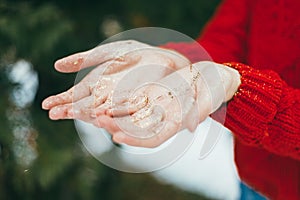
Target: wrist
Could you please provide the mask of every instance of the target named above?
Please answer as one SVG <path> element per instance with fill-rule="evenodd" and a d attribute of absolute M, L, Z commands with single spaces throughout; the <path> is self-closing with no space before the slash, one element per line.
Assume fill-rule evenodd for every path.
<path fill-rule="evenodd" d="M 195 84 L 196 88 L 196 95 L 198 104 L 202 107 L 205 103 L 206 110 L 207 108 L 211 114 L 220 107 L 227 97 L 227 93 L 229 86 L 229 78 L 231 78 L 229 71 L 225 70 L 225 66 L 214 62 L 208 61 L 202 61 L 197 63 L 193 64 L 193 74 L 197 74 L 193 76 L 193 80 Z"/>
<path fill-rule="evenodd" d="M 229 67 L 226 65 L 220 65 L 224 70 L 224 72 L 222 78 L 224 80 L 222 80 L 224 84 L 228 84 L 225 87 L 226 91 L 226 95 L 224 101 L 225 102 L 230 101 L 238 90 L 240 86 L 241 82 L 241 77 L 240 73 L 236 69 Z"/>

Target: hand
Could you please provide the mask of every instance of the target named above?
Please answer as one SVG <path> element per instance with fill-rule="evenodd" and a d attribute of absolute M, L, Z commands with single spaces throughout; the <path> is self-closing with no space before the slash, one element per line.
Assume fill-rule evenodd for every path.
<path fill-rule="evenodd" d="M 149 64 L 154 63 L 159 64 L 177 69 L 184 67 L 187 62 L 189 62 L 185 57 L 178 53 L 170 50 L 152 46 L 150 45 L 133 40 L 127 40 L 123 41 L 120 41 L 104 44 L 96 47 L 90 50 L 83 52 L 74 54 L 56 61 L 54 65 L 57 71 L 66 73 L 71 72 L 77 72 L 85 68 L 102 64 L 109 61 L 113 61 L 114 64 L 109 66 L 105 73 L 110 74 L 118 72 L 130 67 L 137 63 L 134 63 L 135 59 L 131 60 L 133 58 L 130 56 L 126 56 L 128 53 L 133 52 L 139 53 L 139 50 L 146 49 L 153 50 L 153 54 L 148 59 L 146 56 L 142 56 L 142 61 Z"/>
<path fill-rule="evenodd" d="M 110 122 L 118 126 L 120 130 L 116 130 L 112 133 L 114 142 L 123 143 L 134 146 L 149 147 L 154 147 L 158 146 L 167 140 L 181 130 L 186 128 L 193 132 L 198 124 L 220 107 L 222 103 L 230 100 L 240 84 L 240 77 L 237 71 L 230 68 L 224 65 L 218 64 L 211 62 L 199 62 L 190 67 L 184 68 L 165 77 L 156 84 L 148 86 L 137 92 L 135 99 L 145 102 L 142 104 L 138 104 L 134 101 L 123 102 L 121 105 L 117 105 L 106 112 L 113 117 Z"/>
<path fill-rule="evenodd" d="M 44 109 L 49 110 L 49 117 L 54 120 L 59 119 L 79 119 L 99 125 L 99 117 L 96 124 L 94 117 L 93 110 L 97 107 L 103 108 L 102 104 L 110 99 L 111 93 L 118 82 L 132 69 L 143 66 L 145 69 L 139 70 L 140 75 L 136 74 L 136 77 L 146 76 L 148 81 L 154 81 L 159 79 L 170 73 L 174 69 L 181 68 L 190 64 L 186 58 L 175 52 L 151 46 L 135 41 L 121 41 L 102 45 L 95 48 L 89 51 L 72 55 L 57 61 L 55 64 L 56 69 L 63 72 L 72 72 L 95 65 L 99 65 L 95 69 L 88 74 L 82 81 L 67 91 L 54 96 L 49 97 L 43 101 L 42 106 Z M 134 80 L 131 76 L 131 87 L 138 86 L 142 80 Z M 146 67 L 152 67 L 154 66 L 161 66 L 158 70 L 147 71 Z"/>

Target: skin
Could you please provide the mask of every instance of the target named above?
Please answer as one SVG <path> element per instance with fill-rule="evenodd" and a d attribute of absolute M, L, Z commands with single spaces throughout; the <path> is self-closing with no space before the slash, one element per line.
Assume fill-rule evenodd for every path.
<path fill-rule="evenodd" d="M 176 52 L 133 41 L 120 41 L 102 45 L 88 51 L 75 54 L 59 60 L 55 64 L 55 68 L 61 72 L 75 72 L 91 66 L 97 66 L 79 83 L 65 92 L 46 98 L 42 104 L 42 108 L 49 111 L 49 117 L 54 120 L 63 119 L 79 119 L 106 129 L 111 133 L 115 142 L 144 147 L 157 147 L 182 129 L 188 129 L 193 132 L 199 123 L 220 107 L 222 103 L 231 99 L 240 84 L 240 76 L 237 71 L 226 66 L 211 62 L 202 62 L 191 64 L 186 58 Z"/>

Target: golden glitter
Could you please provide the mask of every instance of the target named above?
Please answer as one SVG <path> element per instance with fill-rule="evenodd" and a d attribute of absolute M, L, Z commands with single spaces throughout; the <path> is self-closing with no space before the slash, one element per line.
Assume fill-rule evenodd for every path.
<path fill-rule="evenodd" d="M 169 90 L 168 94 L 173 100 L 174 97 L 170 91 Z"/>
<path fill-rule="evenodd" d="M 81 65 L 83 63 L 83 59 L 84 58 L 80 57 L 75 61 L 74 60 L 73 65 L 76 66 L 77 65 Z"/>

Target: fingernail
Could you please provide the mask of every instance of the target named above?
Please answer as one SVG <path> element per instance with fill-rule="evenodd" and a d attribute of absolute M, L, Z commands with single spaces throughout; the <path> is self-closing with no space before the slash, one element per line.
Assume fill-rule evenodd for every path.
<path fill-rule="evenodd" d="M 42 103 L 42 108 L 45 109 L 50 109 L 53 103 L 52 97 L 47 97 L 49 98 L 44 99 Z"/>
<path fill-rule="evenodd" d="M 65 59 L 60 59 L 56 61 L 54 65 L 56 68 L 58 65 L 62 65 L 66 63 Z"/>
<path fill-rule="evenodd" d="M 52 104 L 53 106 L 53 101 L 46 101 L 45 106 L 46 108 L 50 108 L 51 106 Z"/>
<path fill-rule="evenodd" d="M 47 110 L 48 108 L 48 103 L 45 101 L 43 101 L 42 104 L 42 109 Z"/>

